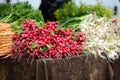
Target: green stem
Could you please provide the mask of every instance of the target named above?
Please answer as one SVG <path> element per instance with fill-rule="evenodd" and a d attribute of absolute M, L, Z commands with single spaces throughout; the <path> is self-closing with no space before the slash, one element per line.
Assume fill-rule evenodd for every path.
<path fill-rule="evenodd" d="M 89 16 L 90 16 L 90 14 L 88 15 L 83 16 L 79 17 L 70 18 L 66 20 L 64 20 L 66 21 L 61 24 L 58 26 L 62 27 L 69 23 L 70 22 L 75 21 L 79 21 L 80 22 L 87 18 Z"/>
<path fill-rule="evenodd" d="M 2 19 L 1 18 L 1 22 L 3 22 L 8 23 L 13 14 L 11 14 L 7 16 Z"/>

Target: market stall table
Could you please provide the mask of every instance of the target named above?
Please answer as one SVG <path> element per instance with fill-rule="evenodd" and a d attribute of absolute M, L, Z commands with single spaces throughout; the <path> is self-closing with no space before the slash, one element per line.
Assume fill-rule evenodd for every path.
<path fill-rule="evenodd" d="M 120 58 L 116 60 L 115 60 L 112 65 L 114 73 L 114 80 L 120 80 Z"/>
<path fill-rule="evenodd" d="M 58 59 L 33 59 L 19 59 L 21 60 L 9 58 L 10 59 L 2 59 L 0 63 L 0 80 L 113 80 L 113 72 L 110 63 L 106 60 L 103 59 L 99 57 L 90 56 L 84 55 L 80 55 L 82 56 L 75 56 L 70 58 Z"/>

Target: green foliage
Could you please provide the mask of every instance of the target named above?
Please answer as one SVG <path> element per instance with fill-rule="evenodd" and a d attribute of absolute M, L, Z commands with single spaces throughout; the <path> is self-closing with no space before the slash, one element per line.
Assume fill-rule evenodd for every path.
<path fill-rule="evenodd" d="M 32 43 L 31 48 L 34 49 L 39 45 L 36 43 Z"/>
<path fill-rule="evenodd" d="M 87 11 L 88 8 L 86 4 L 81 3 L 81 6 L 77 9 L 79 9 L 79 16 L 81 16 L 87 14 L 88 9 Z"/>
<path fill-rule="evenodd" d="M 28 49 L 26 53 L 28 54 L 32 51 L 29 50 Z"/>
<path fill-rule="evenodd" d="M 99 3 L 95 4 L 97 5 L 92 6 L 88 6 L 86 11 L 88 11 L 85 13 L 89 14 L 94 12 L 98 15 L 97 16 L 101 17 L 106 16 L 108 18 L 110 18 L 112 14 L 112 10 L 110 9 L 108 9 L 103 6 Z"/>
<path fill-rule="evenodd" d="M 75 17 L 79 17 L 93 13 L 94 13 L 98 14 L 96 15 L 100 17 L 107 16 L 105 17 L 110 18 L 112 15 L 112 10 L 108 9 L 103 6 L 98 2 L 96 5 L 93 5 L 89 6 L 91 5 L 87 5 L 84 3 L 80 3 L 80 6 L 78 7 L 75 5 L 76 4 L 71 1 L 69 1 L 69 2 L 64 4 L 62 8 L 58 9 L 54 12 L 54 14 L 58 22 L 61 23 L 65 21 L 67 19 Z"/>
<path fill-rule="evenodd" d="M 74 16 L 78 15 L 79 10 L 78 9 L 78 8 L 73 2 L 69 1 L 69 2 L 64 4 L 63 6 L 64 7 L 57 10 L 54 12 L 55 16 L 57 19 L 58 20 L 62 20 L 60 19 L 64 20 L 62 19 L 67 19 L 71 17 L 76 17 Z"/>
<path fill-rule="evenodd" d="M 0 4 L 0 22 L 6 23 L 10 23 L 11 24 L 13 29 L 15 32 L 22 31 L 18 26 L 20 26 L 22 21 L 32 19 L 30 20 L 34 20 L 34 22 L 35 22 L 41 26 L 45 25 L 44 24 L 44 20 L 42 14 L 40 10 L 37 10 L 33 9 L 31 5 L 27 2 L 17 2 L 19 3 L 9 4 Z"/>

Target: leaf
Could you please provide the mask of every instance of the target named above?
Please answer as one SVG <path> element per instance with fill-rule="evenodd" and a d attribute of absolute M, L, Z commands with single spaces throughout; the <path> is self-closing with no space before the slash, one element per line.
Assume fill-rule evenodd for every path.
<path fill-rule="evenodd" d="M 45 45 L 49 48 L 51 48 L 53 46 L 50 44 Z"/>
<path fill-rule="evenodd" d="M 28 50 L 27 50 L 26 54 L 27 52 L 28 54 L 32 51 Z"/>
<path fill-rule="evenodd" d="M 75 40 L 76 40 L 76 36 L 72 36 L 72 39 Z"/>
<path fill-rule="evenodd" d="M 46 52 L 48 49 L 48 47 L 43 47 L 43 52 Z"/>
<path fill-rule="evenodd" d="M 54 35 L 54 31 L 52 30 L 51 29 L 51 34 Z"/>
<path fill-rule="evenodd" d="M 36 43 L 32 43 L 31 48 L 33 49 L 37 47 L 39 45 Z"/>
<path fill-rule="evenodd" d="M 41 48 L 38 50 L 41 52 L 46 52 L 48 49 L 48 47 L 46 46 Z"/>
<path fill-rule="evenodd" d="M 43 52 L 43 49 L 41 48 L 40 47 L 39 52 Z"/>
<path fill-rule="evenodd" d="M 21 29 L 17 30 L 14 31 L 17 32 L 19 34 L 20 34 L 24 31 Z"/>

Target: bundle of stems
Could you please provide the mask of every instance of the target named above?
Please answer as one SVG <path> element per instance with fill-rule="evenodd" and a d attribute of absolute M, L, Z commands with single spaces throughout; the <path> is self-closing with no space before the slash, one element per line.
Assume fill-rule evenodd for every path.
<path fill-rule="evenodd" d="M 11 52 L 12 42 L 12 35 L 13 33 L 11 28 L 9 24 L 6 24 L 0 23 L 0 57 L 7 57 L 11 56 Z"/>

